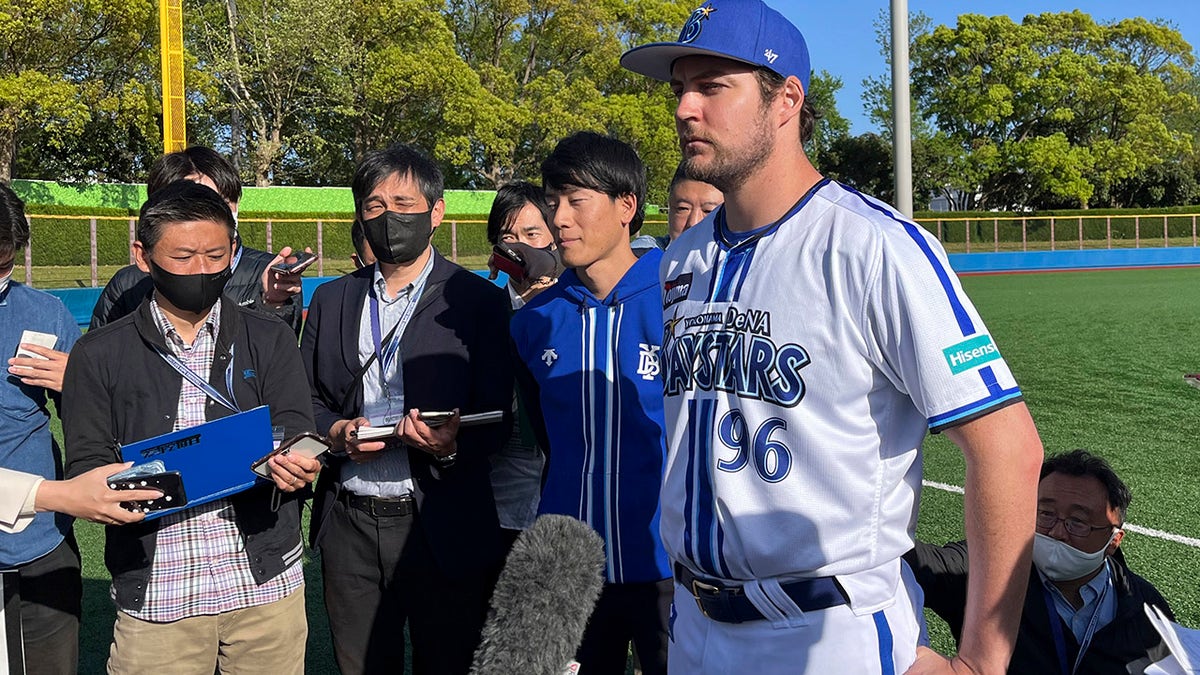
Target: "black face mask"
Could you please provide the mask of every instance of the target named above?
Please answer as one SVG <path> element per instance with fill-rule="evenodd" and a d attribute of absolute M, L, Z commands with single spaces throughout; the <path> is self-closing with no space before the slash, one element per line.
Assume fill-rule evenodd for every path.
<path fill-rule="evenodd" d="M 406 264 L 416 259 L 425 251 L 433 232 L 432 219 L 432 210 L 419 213 L 398 213 L 389 210 L 374 218 L 362 221 L 365 238 L 378 260 L 390 264 Z"/>
<path fill-rule="evenodd" d="M 147 259 L 155 290 L 178 309 L 197 314 L 205 311 L 212 307 L 219 299 L 232 274 L 231 268 L 227 267 L 219 272 L 182 275 L 169 272 Z"/>

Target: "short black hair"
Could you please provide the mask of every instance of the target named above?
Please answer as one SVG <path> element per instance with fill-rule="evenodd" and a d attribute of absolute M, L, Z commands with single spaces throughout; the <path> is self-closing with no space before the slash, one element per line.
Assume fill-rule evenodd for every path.
<path fill-rule="evenodd" d="M 220 195 L 230 203 L 237 204 L 242 197 L 242 186 L 238 175 L 232 164 L 216 151 L 203 146 L 193 146 L 184 150 L 169 153 L 161 157 L 152 165 L 147 182 L 147 191 L 148 197 L 171 184 L 198 173 L 211 179 Z"/>
<path fill-rule="evenodd" d="M 235 222 L 231 210 L 223 197 L 207 186 L 184 179 L 172 183 L 156 191 L 142 206 L 139 217 L 137 235 L 140 242 L 147 251 L 151 251 L 161 239 L 163 228 L 169 224 L 193 221 L 211 221 L 227 226 L 231 242 L 236 236 Z"/>
<path fill-rule="evenodd" d="M 637 203 L 635 213 L 630 225 L 630 236 L 636 235 L 643 223 L 647 185 L 645 166 L 634 149 L 626 143 L 615 138 L 588 131 L 580 131 L 561 140 L 541 165 L 543 186 L 557 190 L 572 186 L 594 190 L 614 198 L 628 194 L 634 195 Z"/>
<path fill-rule="evenodd" d="M 364 227 L 360 219 L 357 216 L 352 223 L 350 232 L 352 243 L 356 253 L 361 260 L 364 256 L 366 243 Z"/>
<path fill-rule="evenodd" d="M 542 188 L 526 181 L 516 181 L 502 186 L 497 191 L 488 217 L 486 234 L 489 242 L 494 245 L 498 243 L 503 232 L 526 204 L 531 204 L 539 211 L 548 228 L 552 221 L 552 216 Z"/>
<path fill-rule="evenodd" d="M 1126 485 L 1117 475 L 1108 462 L 1084 449 L 1076 449 L 1069 452 L 1052 455 L 1045 460 L 1042 466 L 1039 478 L 1039 482 L 1052 473 L 1059 473 L 1072 476 L 1090 476 L 1095 478 L 1106 488 L 1108 505 L 1118 511 L 1120 524 L 1124 524 L 1128 507 L 1132 499 L 1131 493 Z"/>
<path fill-rule="evenodd" d="M 692 180 L 687 175 L 684 162 L 680 162 L 675 171 L 668 187 L 668 194 L 674 190 L 678 184 L 685 180 Z"/>
<path fill-rule="evenodd" d="M 425 199 L 429 208 L 433 208 L 437 201 L 443 199 L 444 191 L 444 178 L 441 171 L 428 155 L 413 146 L 398 143 L 387 148 L 369 153 L 357 167 L 352 182 L 352 190 L 356 214 L 361 217 L 363 202 L 379 184 L 393 174 L 411 175 Z"/>
<path fill-rule="evenodd" d="M 30 236 L 29 224 L 25 214 L 25 206 L 23 200 L 8 186 L 0 183 L 0 254 L 13 254 L 22 249 L 28 244 Z"/>

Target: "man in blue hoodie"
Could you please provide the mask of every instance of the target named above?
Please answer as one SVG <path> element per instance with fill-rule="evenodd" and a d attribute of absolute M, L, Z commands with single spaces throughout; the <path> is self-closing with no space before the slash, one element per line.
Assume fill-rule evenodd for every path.
<path fill-rule="evenodd" d="M 554 233 L 567 271 L 549 288 L 516 313 L 510 325 L 520 363 L 518 375 L 541 446 L 547 450 L 548 465 L 539 512 L 570 515 L 590 524 L 606 542 L 605 586 L 587 627 L 577 658 L 584 672 L 597 675 L 624 674 L 629 645 L 632 640 L 646 675 L 666 674 L 667 627 L 672 591 L 670 566 L 659 536 L 659 494 L 665 451 L 662 390 L 658 358 L 661 345 L 661 296 L 658 283 L 659 249 L 637 258 L 629 245 L 642 224 L 646 189 L 645 168 L 634 150 L 622 141 L 589 132 L 579 132 L 561 141 L 542 165 L 543 183 L 551 209 Z"/>

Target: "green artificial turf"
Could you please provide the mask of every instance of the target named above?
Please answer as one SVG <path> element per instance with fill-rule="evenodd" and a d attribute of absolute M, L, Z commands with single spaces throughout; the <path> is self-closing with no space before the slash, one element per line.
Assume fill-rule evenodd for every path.
<path fill-rule="evenodd" d="M 1200 456 L 1194 440 L 1200 419 L 1200 391 L 1183 384 L 1182 373 L 1200 371 L 1200 345 L 1195 338 L 1200 322 L 1200 269 L 1188 268 L 981 276 L 967 277 L 961 280 L 1017 377 L 1048 454 L 1084 447 L 1108 459 L 1134 494 L 1128 517 L 1129 523 L 1200 539 Z M 1200 588 L 1193 573 L 1200 568 L 1200 549 L 1133 533 L 1127 533 L 1122 546 L 1132 569 L 1158 586 L 1183 625 L 1200 626 Z M 940 543 L 962 537 L 962 496 L 925 488 L 917 534 L 926 541 Z M 925 446 L 925 479 L 962 486 L 965 466 L 960 451 L 943 437 L 934 437 Z M 945 652 L 954 648 L 945 630 L 932 630 L 936 646 Z"/>

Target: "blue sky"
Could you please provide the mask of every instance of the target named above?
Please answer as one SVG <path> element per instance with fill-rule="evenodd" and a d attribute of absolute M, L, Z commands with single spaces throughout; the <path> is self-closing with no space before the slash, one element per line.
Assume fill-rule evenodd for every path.
<path fill-rule="evenodd" d="M 873 23 L 881 11 L 890 9 L 890 0 L 766 0 L 768 4 L 780 11 L 799 27 L 807 39 L 813 70 L 825 70 L 843 79 L 844 85 L 838 96 L 838 111 L 851 122 L 851 133 L 858 134 L 874 130 L 864 115 L 861 99 L 863 78 L 885 73 L 887 67 L 876 43 Z M 1006 14 L 1018 21 L 1029 14 L 1080 9 L 1099 21 L 1138 16 L 1169 21 L 1196 50 L 1200 50 L 1200 3 L 1193 0 L 1158 0 L 1136 3 L 1125 0 L 1087 0 L 1076 2 L 1061 0 L 908 0 L 910 13 L 923 12 L 933 18 L 934 24 L 954 25 L 959 14 L 972 13 L 991 15 Z"/>

